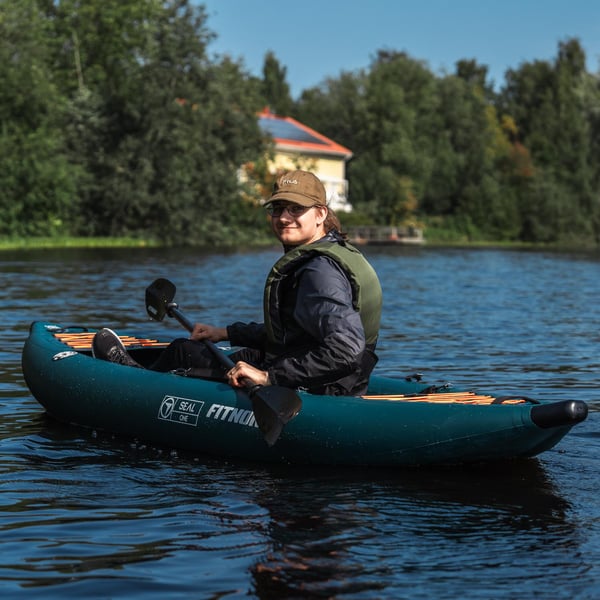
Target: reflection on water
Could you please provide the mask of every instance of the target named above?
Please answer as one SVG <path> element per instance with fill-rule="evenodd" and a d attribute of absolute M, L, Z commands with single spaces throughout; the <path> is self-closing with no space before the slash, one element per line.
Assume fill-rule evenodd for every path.
<path fill-rule="evenodd" d="M 524 580 L 552 565 L 538 563 L 548 547 L 565 550 L 562 560 L 552 553 L 547 554 L 555 570 L 569 565 L 579 546 L 577 524 L 569 516 L 572 510 L 537 459 L 488 468 L 409 470 L 340 470 L 273 467 L 267 468 L 177 454 L 132 441 L 119 440 L 41 421 L 19 458 L 19 463 L 3 473 L 12 490 L 3 496 L 1 544 L 18 548 L 0 571 L 19 570 L 21 580 L 32 586 L 84 585 L 90 580 L 107 595 L 119 592 L 140 593 L 140 581 L 149 594 L 155 578 L 177 578 L 151 592 L 158 596 L 158 590 L 242 592 L 250 584 L 258 597 L 326 597 L 368 590 L 397 598 L 409 579 L 423 586 L 423 594 L 437 594 L 435 579 L 443 573 L 441 595 L 453 579 L 458 594 L 467 580 L 481 577 L 498 585 L 511 569 L 521 591 L 536 590 Z M 181 560 L 206 563 L 201 576 L 192 574 Z M 529 565 L 524 576 L 522 562 L 527 554 L 536 555 L 537 565 Z M 148 564 L 160 563 L 159 577 Z M 473 565 L 465 576 L 465 564 Z"/>
<path fill-rule="evenodd" d="M 379 590 L 390 597 L 400 597 L 407 584 L 405 578 L 408 574 L 414 583 L 421 582 L 423 596 L 434 597 L 448 593 L 449 580 L 459 575 L 465 586 L 465 565 L 494 564 L 496 569 L 521 569 L 522 549 L 513 547 L 520 542 L 529 549 L 537 543 L 542 550 L 541 532 L 565 544 L 564 535 L 571 537 L 572 527 L 567 518 L 568 503 L 557 494 L 536 461 L 528 461 L 505 468 L 464 470 L 390 473 L 382 471 L 316 476 L 301 472 L 291 481 L 289 474 L 260 494 L 257 502 L 268 509 L 271 521 L 269 531 L 275 550 L 252 569 L 260 597 L 289 597 L 304 591 L 312 596 L 331 597 L 344 592 Z M 466 494 L 475 481 L 479 482 L 475 492 Z M 443 574 L 439 591 L 434 581 Z M 521 485 L 524 478 L 528 481 L 526 489 Z M 298 502 L 300 498 L 310 498 L 309 502 Z"/>
<path fill-rule="evenodd" d="M 58 424 L 46 416 L 24 386 L 20 370 L 20 353 L 30 322 L 36 319 L 176 335 L 181 333 L 177 323 L 149 323 L 145 314 L 143 290 L 155 278 L 166 275 L 178 285 L 177 300 L 190 317 L 225 324 L 233 318 L 259 319 L 262 284 L 278 250 L 212 255 L 171 250 L 14 252 L 1 255 L 0 270 L 5 297 L 0 385 L 0 589 L 9 595 L 48 597 L 194 597 L 505 598 L 522 597 L 591 598 L 600 596 L 600 506 L 597 489 L 600 431 L 598 427 L 600 315 L 598 255 L 423 249 L 368 250 L 384 287 L 384 320 L 380 348 L 380 370 L 393 376 L 421 370 L 431 382 L 450 381 L 476 389 L 557 398 L 573 397 L 586 400 L 592 409 L 588 420 L 574 429 L 556 448 L 538 459 L 465 469 L 373 470 L 266 467 L 180 453 L 128 439 Z"/>

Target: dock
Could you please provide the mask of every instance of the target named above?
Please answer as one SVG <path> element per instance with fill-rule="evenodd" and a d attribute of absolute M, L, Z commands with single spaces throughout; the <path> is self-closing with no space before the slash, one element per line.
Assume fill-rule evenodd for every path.
<path fill-rule="evenodd" d="M 359 227 L 348 227 L 348 238 L 350 242 L 356 245 L 417 245 L 424 244 L 425 240 L 421 229 L 410 226 L 359 226 Z"/>

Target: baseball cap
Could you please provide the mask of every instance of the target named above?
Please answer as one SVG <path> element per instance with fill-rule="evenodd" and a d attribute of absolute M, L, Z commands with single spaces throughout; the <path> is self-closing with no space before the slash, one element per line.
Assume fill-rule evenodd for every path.
<path fill-rule="evenodd" d="M 304 170 L 296 170 L 281 175 L 275 182 L 272 195 L 266 203 L 267 204 L 280 200 L 284 200 L 308 207 L 316 205 L 326 205 L 326 191 L 320 179 L 312 173 Z"/>

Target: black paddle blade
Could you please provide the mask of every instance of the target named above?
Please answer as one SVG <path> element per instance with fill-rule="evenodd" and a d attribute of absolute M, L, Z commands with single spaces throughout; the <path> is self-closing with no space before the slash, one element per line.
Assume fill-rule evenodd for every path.
<path fill-rule="evenodd" d="M 272 447 L 278 439 L 284 427 L 283 423 L 276 418 L 272 413 L 263 413 L 253 400 L 253 412 L 258 425 L 268 446 Z"/>
<path fill-rule="evenodd" d="M 285 424 L 289 422 L 300 411 L 302 404 L 301 400 L 297 393 L 292 389 L 279 386 L 270 386 L 262 387 L 248 382 L 247 392 L 252 401 L 253 411 L 257 423 L 268 445 L 272 446 L 278 439 Z M 189 332 L 193 330 L 193 323 L 182 314 L 173 302 L 176 290 L 176 286 L 167 279 L 159 278 L 148 287 L 145 295 L 147 312 L 152 319 L 162 321 L 166 315 L 176 318 Z M 231 358 L 209 340 L 201 340 L 227 369 L 233 366 Z"/>
<path fill-rule="evenodd" d="M 302 406 L 301 400 L 295 391 L 292 389 L 279 386 L 268 386 L 255 389 L 251 394 L 254 415 L 257 423 L 268 445 L 272 447 L 279 437 L 284 425 L 297 415 Z"/>
<path fill-rule="evenodd" d="M 174 299 L 176 290 L 176 286 L 168 280 L 163 278 L 159 278 L 152 283 L 146 290 L 145 297 L 147 313 L 153 320 L 162 321 L 167 313 L 167 307 Z"/>

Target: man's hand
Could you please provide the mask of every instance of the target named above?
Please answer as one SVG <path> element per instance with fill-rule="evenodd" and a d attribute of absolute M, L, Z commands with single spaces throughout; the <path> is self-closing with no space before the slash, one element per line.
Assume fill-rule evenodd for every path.
<path fill-rule="evenodd" d="M 196 323 L 190 335 L 190 339 L 197 341 L 206 340 L 213 342 L 223 341 L 228 339 L 227 329 L 222 327 L 216 327 L 211 325 L 200 323 Z"/>
<path fill-rule="evenodd" d="M 270 383 L 268 372 L 259 369 L 243 361 L 239 361 L 235 365 L 227 374 L 227 377 L 231 386 L 236 387 L 244 387 L 248 380 L 249 381 L 256 385 L 266 386 L 271 384 Z"/>

